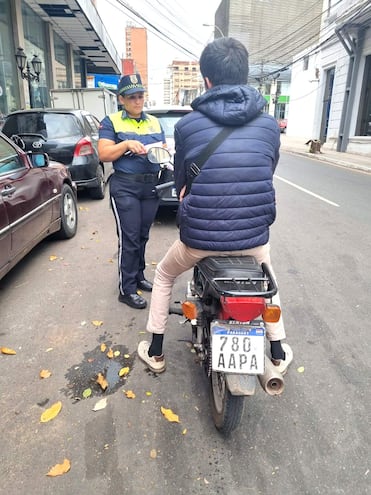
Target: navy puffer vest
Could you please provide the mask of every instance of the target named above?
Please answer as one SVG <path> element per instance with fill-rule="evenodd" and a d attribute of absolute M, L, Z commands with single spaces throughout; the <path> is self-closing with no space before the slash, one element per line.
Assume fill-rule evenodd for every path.
<path fill-rule="evenodd" d="M 280 133 L 276 120 L 262 111 L 266 101 L 254 88 L 247 86 L 216 86 L 197 98 L 192 104 L 194 111 L 184 117 L 177 123 L 175 131 L 175 178 L 178 195 L 186 180 L 187 169 L 192 161 L 197 158 L 210 140 L 225 126 L 233 126 L 234 130 L 205 163 L 199 174 L 194 180 L 190 192 L 180 204 L 179 218 L 180 238 L 187 245 L 196 249 L 222 251 L 249 249 L 267 243 L 269 239 L 269 226 L 275 221 L 275 192 L 273 186 L 273 174 L 279 158 Z"/>

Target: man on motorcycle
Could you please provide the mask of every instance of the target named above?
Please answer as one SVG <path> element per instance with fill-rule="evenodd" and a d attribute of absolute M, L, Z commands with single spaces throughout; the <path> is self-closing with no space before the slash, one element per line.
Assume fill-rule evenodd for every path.
<path fill-rule="evenodd" d="M 177 276 L 193 267 L 201 259 L 211 255 L 253 255 L 259 263 L 265 262 L 271 269 L 269 238 L 269 228 L 276 216 L 273 176 L 279 158 L 280 132 L 277 122 L 273 117 L 263 112 L 266 102 L 257 90 L 247 85 L 248 69 L 248 53 L 243 44 L 232 38 L 219 38 L 206 46 L 201 55 L 200 68 L 207 91 L 192 102 L 193 112 L 189 113 L 178 122 L 175 129 L 175 159 L 174 170 L 176 187 L 180 202 L 178 214 L 180 237 L 170 248 L 156 268 L 147 329 L 152 335 L 152 342 L 143 341 L 138 344 L 138 355 L 152 371 L 159 373 L 165 370 L 165 361 L 162 350 L 164 332 L 167 321 L 172 289 Z M 285 373 L 293 358 L 291 347 L 280 342 L 286 337 L 282 318 L 276 323 L 266 323 L 267 336 L 270 341 L 272 361 L 281 373 Z M 224 127 L 233 127 L 233 131 L 208 158 L 190 187 L 190 165 L 196 160 L 206 146 Z M 279 303 L 278 294 L 273 299 L 273 303 Z"/>

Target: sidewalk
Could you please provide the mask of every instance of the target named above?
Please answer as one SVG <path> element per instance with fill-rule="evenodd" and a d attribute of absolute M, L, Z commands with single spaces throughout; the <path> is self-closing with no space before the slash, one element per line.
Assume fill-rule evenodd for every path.
<path fill-rule="evenodd" d="M 284 132 L 281 135 L 281 151 L 288 152 L 305 156 L 314 159 L 335 164 L 340 166 L 357 169 L 366 172 L 371 173 L 371 157 L 362 155 L 348 153 L 344 153 L 331 150 L 324 150 L 320 153 L 309 153 L 309 145 L 306 145 L 306 139 L 302 138 L 287 136 Z"/>

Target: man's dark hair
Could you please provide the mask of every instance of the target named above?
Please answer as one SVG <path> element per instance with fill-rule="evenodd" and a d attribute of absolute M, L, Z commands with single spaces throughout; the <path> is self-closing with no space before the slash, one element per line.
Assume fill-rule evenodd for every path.
<path fill-rule="evenodd" d="M 248 61 L 248 53 L 246 47 L 239 41 L 233 38 L 222 37 L 215 40 L 206 46 L 203 51 L 200 58 L 200 70 L 203 77 L 207 77 L 213 85 L 227 84 L 234 85 L 247 84 L 249 68 Z"/>

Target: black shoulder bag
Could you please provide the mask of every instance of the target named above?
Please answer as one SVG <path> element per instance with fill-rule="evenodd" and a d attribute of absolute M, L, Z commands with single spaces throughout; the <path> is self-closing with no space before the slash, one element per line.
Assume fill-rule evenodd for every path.
<path fill-rule="evenodd" d="M 191 188 L 193 181 L 199 174 L 202 167 L 209 157 L 234 129 L 234 127 L 225 127 L 212 139 L 206 147 L 201 153 L 197 160 L 193 161 L 189 166 L 187 172 L 186 189 L 185 194 L 188 194 Z"/>

